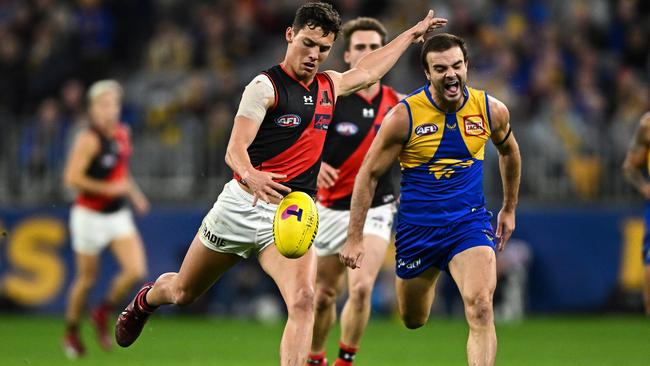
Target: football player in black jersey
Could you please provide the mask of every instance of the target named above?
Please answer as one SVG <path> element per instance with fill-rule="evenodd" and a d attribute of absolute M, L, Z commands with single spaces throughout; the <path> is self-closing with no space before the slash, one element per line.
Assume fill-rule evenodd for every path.
<path fill-rule="evenodd" d="M 308 3 L 298 9 L 292 25 L 286 29 L 287 50 L 283 61 L 254 78 L 245 89 L 235 120 L 225 159 L 234 172 L 234 179 L 226 184 L 210 212 L 206 216 L 190 247 L 178 273 L 171 272 L 161 275 L 154 284 L 146 284 L 120 316 L 116 325 L 117 343 L 126 348 L 138 338 L 148 317 L 160 304 L 189 304 L 206 291 L 226 271 L 242 259 L 255 255 L 266 273 L 275 281 L 287 306 L 288 317 L 280 345 L 280 365 L 304 365 L 310 348 L 314 318 L 314 291 L 316 272 L 316 257 L 311 250 L 299 259 L 289 259 L 282 256 L 273 245 L 272 222 L 278 201 L 292 189 L 314 194 L 324 140 L 337 95 L 347 95 L 377 82 L 393 65 L 410 44 L 420 42 L 426 33 L 445 24 L 446 20 L 433 17 L 433 12 L 384 47 L 369 54 L 354 68 L 344 73 L 330 71 L 318 72 L 320 64 L 326 59 L 339 32 L 340 20 L 338 13 L 327 3 Z"/>

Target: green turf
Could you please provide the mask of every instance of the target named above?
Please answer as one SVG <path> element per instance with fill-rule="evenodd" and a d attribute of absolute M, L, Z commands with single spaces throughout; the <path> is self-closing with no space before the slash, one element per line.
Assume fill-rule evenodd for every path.
<path fill-rule="evenodd" d="M 164 366 L 169 365 L 279 365 L 277 351 L 282 328 L 282 324 L 264 325 L 254 322 L 195 317 L 156 316 L 149 322 L 140 339 L 129 349 L 116 348 L 110 353 L 102 352 L 95 343 L 91 329 L 85 326 L 82 331 L 89 350 L 87 358 L 74 361 L 66 360 L 60 348 L 62 325 L 61 319 L 50 317 L 33 317 L 0 315 L 0 366 L 25 365 L 109 365 L 113 366 L 142 365 Z M 567 365 L 571 366 L 590 365 L 650 365 L 650 320 L 642 317 L 559 317 L 530 319 L 516 325 L 497 325 L 499 340 L 498 365 Z M 372 319 L 368 329 L 355 365 L 465 365 L 466 326 L 462 320 L 432 319 L 428 325 L 418 330 L 409 331 L 395 321 Z M 328 348 L 330 357 L 335 356 L 338 329 L 334 329 Z"/>

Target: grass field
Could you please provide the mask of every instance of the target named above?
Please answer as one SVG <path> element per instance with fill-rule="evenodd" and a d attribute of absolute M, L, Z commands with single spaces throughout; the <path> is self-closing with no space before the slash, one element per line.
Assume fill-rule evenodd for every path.
<path fill-rule="evenodd" d="M 101 351 L 94 341 L 92 329 L 84 326 L 83 335 L 89 349 L 86 358 L 70 362 L 65 358 L 60 347 L 62 320 L 54 317 L 28 317 L 0 315 L 0 366 L 37 365 L 83 365 L 102 366 L 153 365 L 157 366 L 174 365 L 200 366 L 213 365 L 278 365 L 277 350 L 283 324 L 266 325 L 254 322 L 198 317 L 180 317 L 162 316 L 154 317 L 147 325 L 140 339 L 129 349 L 116 348 L 108 353 Z M 498 365 L 568 365 L 572 366 L 593 365 L 650 365 L 650 320 L 642 317 L 567 317 L 533 318 L 516 325 L 497 325 L 499 340 Z M 462 320 L 432 319 L 427 326 L 415 331 L 407 330 L 396 321 L 372 319 L 355 364 L 359 366 L 402 365 L 465 365 L 466 326 Z M 338 329 L 334 329 L 328 348 L 330 359 L 335 355 Z"/>

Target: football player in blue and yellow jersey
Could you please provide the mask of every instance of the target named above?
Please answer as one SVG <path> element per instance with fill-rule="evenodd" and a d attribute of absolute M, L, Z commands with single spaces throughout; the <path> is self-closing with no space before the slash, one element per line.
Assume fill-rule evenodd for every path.
<path fill-rule="evenodd" d="M 623 170 L 626 178 L 639 192 L 646 199 L 645 220 L 645 232 L 642 252 L 644 267 L 644 288 L 643 292 L 646 316 L 650 316 L 650 179 L 647 178 L 650 173 L 650 111 L 641 118 L 639 126 L 630 144 L 623 166 Z"/>
<path fill-rule="evenodd" d="M 430 83 L 412 93 L 389 112 L 357 175 L 352 197 L 350 223 L 347 242 L 340 253 L 342 262 L 352 268 L 363 266 L 362 228 L 378 179 L 398 156 L 402 170 L 401 193 L 396 240 L 396 290 L 401 318 L 408 328 L 418 328 L 425 324 L 428 318 L 440 271 L 447 271 L 456 282 L 463 298 L 469 329 L 467 348 L 468 363 L 472 365 L 494 365 L 497 344 L 493 318 L 492 298 L 496 285 L 496 265 L 495 250 L 503 250 L 514 228 L 521 164 L 519 149 L 509 124 L 509 113 L 505 105 L 485 92 L 467 86 L 467 51 L 463 39 L 449 34 L 438 34 L 427 40 L 422 49 L 422 63 Z M 486 210 L 482 184 L 485 145 L 489 138 L 497 147 L 504 193 L 503 205 L 498 215 L 496 232 L 491 228 L 491 212 Z"/>

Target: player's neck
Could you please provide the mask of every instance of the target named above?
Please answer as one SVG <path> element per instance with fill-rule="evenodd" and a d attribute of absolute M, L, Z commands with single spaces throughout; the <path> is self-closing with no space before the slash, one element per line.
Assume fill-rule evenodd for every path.
<path fill-rule="evenodd" d="M 449 102 L 447 101 L 437 93 L 431 84 L 429 84 L 429 91 L 435 103 L 439 108 L 447 113 L 456 113 L 460 109 L 464 102 L 467 97 L 464 92 L 461 92 L 461 98 L 456 102 Z"/>
<path fill-rule="evenodd" d="M 367 88 L 358 91 L 357 93 L 363 97 L 364 99 L 371 100 L 379 93 L 381 87 L 381 83 L 379 82 L 374 84 Z"/>
<path fill-rule="evenodd" d="M 280 66 L 285 72 L 289 77 L 302 84 L 305 86 L 309 86 L 314 79 L 316 74 L 315 72 L 312 74 L 304 77 L 300 77 L 294 70 L 286 60 L 285 60 L 280 63 Z"/>

